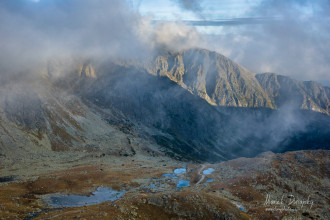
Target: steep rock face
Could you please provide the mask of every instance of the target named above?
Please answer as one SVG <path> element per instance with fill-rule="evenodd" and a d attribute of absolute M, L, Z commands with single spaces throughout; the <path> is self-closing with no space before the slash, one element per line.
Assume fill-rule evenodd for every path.
<path fill-rule="evenodd" d="M 324 88 L 329 99 L 330 95 L 330 87 L 326 86 Z"/>
<path fill-rule="evenodd" d="M 235 63 L 229 59 L 215 52 L 199 49 L 192 49 L 176 53 L 167 52 L 162 55 L 157 57 L 152 66 L 148 68 L 148 71 L 155 75 L 162 76 L 166 76 L 194 94 L 203 98 L 213 105 L 240 107 L 268 107 L 272 108 L 273 104 L 267 95 L 260 86 L 253 73 L 241 66 Z"/>
<path fill-rule="evenodd" d="M 257 74 L 256 77 L 265 91 L 272 100 L 276 107 L 280 107 L 284 105 L 291 105 L 298 108 L 311 110 L 328 114 L 330 114 L 330 103 L 326 88 L 320 84 L 312 81 L 306 81 L 304 82 L 295 80 L 285 76 L 279 75 L 272 73 L 264 73 L 262 74 Z"/>
<path fill-rule="evenodd" d="M 80 77 L 92 78 L 96 78 L 95 70 L 94 69 L 91 63 L 87 62 L 85 63 L 81 66 Z"/>

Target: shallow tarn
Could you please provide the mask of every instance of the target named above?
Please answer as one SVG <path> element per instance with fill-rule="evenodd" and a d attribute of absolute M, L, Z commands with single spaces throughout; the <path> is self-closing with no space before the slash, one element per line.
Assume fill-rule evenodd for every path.
<path fill-rule="evenodd" d="M 211 168 L 207 168 L 209 169 L 205 169 L 203 172 L 204 175 L 207 175 L 212 174 L 213 171 L 214 173 L 215 169 Z"/>
<path fill-rule="evenodd" d="M 114 201 L 120 198 L 124 195 L 125 191 L 119 191 L 113 190 L 110 188 L 105 187 L 101 186 L 96 189 L 90 196 L 78 195 L 74 194 L 70 195 L 56 194 L 50 194 L 46 195 L 46 197 L 45 201 L 49 206 L 56 207 L 76 207 L 83 206 L 92 205 L 108 201 Z"/>
<path fill-rule="evenodd" d="M 208 179 L 207 178 L 206 183 L 210 183 L 215 181 L 215 179 Z"/>
<path fill-rule="evenodd" d="M 183 168 L 178 168 L 173 171 L 175 173 L 173 174 L 179 175 L 177 174 L 182 174 L 186 173 L 186 166 L 185 164 Z"/>
<path fill-rule="evenodd" d="M 179 188 L 186 187 L 190 185 L 190 181 L 186 180 L 179 180 L 178 184 L 177 182 L 177 187 Z"/>

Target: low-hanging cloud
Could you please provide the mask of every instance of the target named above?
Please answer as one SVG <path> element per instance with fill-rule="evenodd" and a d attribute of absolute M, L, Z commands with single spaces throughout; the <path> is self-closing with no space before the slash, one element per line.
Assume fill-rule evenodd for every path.
<path fill-rule="evenodd" d="M 55 57 L 61 57 L 72 56 L 104 58 L 106 57 L 139 58 L 143 55 L 148 56 L 157 48 L 162 47 L 173 49 L 181 49 L 192 45 L 197 36 L 197 32 L 192 27 L 188 27 L 182 24 L 164 22 L 157 24 L 152 24 L 152 19 L 143 17 L 125 1 L 115 0 L 42 0 L 37 3 L 25 0 L 0 0 L 0 56 L 1 74 L 6 75 L 26 71 L 27 67 L 34 66 L 36 62 L 44 62 Z"/>
<path fill-rule="evenodd" d="M 135 26 L 139 19 L 138 15 L 127 11 L 124 4 L 119 1 L 109 1 L 99 0 L 94 2 L 84 0 L 80 1 L 76 0 L 67 1 L 59 0 L 49 0 L 36 3 L 25 1 L 18 1 L 1 1 L 0 17 L 1 25 L 0 37 L 1 41 L 1 56 L 2 66 L 8 67 L 8 64 L 25 66 L 38 60 L 47 59 L 54 56 L 61 56 L 69 54 L 77 54 L 77 55 L 106 53 L 111 54 L 125 55 L 130 54 L 135 50 L 142 49 L 136 41 L 133 27 Z M 129 47 L 123 46 L 129 44 Z"/>
<path fill-rule="evenodd" d="M 160 21 L 155 23 L 153 29 L 151 37 L 152 38 L 147 41 L 156 43 L 159 47 L 168 49 L 173 50 L 179 50 L 193 48 L 201 42 L 202 38 L 193 27 L 190 27 L 181 22 L 170 22 Z"/>

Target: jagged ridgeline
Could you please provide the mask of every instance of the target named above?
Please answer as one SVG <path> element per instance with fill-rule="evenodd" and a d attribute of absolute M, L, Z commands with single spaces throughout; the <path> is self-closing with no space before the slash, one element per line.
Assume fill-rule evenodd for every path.
<path fill-rule="evenodd" d="M 119 60 L 54 60 L 48 63 L 44 76 L 30 84 L 26 84 L 13 92 L 6 87 L 1 88 L 4 95 L 1 99 L 1 136 L 3 152 L 9 156 L 12 149 L 35 148 L 41 146 L 56 151 L 87 151 L 99 155 L 110 154 L 128 156 L 137 154 L 166 155 L 183 160 L 206 161 L 221 161 L 243 156 L 251 157 L 262 152 L 271 150 L 275 152 L 304 149 L 330 149 L 329 88 L 314 82 L 300 82 L 287 77 L 269 73 L 255 74 L 225 57 L 217 53 L 199 49 L 192 49 L 179 52 L 161 52 L 156 56 L 145 61 Z M 14 142 L 5 137 L 8 133 L 13 136 Z M 24 139 L 24 144 L 18 143 Z M 24 97 L 24 102 L 19 101 Z"/>
<path fill-rule="evenodd" d="M 176 53 L 166 52 L 152 60 L 146 68 L 149 73 L 160 76 L 166 76 L 192 93 L 199 96 L 212 105 L 238 107 L 258 107 L 277 108 L 288 102 L 295 102 L 296 107 L 303 109 L 311 110 L 329 114 L 330 103 L 329 100 L 329 87 L 324 87 L 320 84 L 312 81 L 304 82 L 294 80 L 288 77 L 270 73 L 258 74 L 253 73 L 222 55 L 217 53 L 202 49 L 192 49 Z"/>

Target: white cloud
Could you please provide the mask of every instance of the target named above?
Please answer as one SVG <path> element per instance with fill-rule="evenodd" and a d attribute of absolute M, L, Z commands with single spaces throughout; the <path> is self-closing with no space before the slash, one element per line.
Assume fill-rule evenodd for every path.
<path fill-rule="evenodd" d="M 70 56 L 94 57 L 103 59 L 113 57 L 139 58 L 150 55 L 154 50 L 160 47 L 170 49 L 181 49 L 195 46 L 199 40 L 199 36 L 195 28 L 186 26 L 182 23 L 166 22 L 152 23 L 151 17 L 144 18 L 140 15 L 124 1 L 116 0 L 47 0 L 47 4 L 41 4 L 37 7 L 20 1 L 0 1 L 0 65 L 2 68 L 2 72 L 18 72 L 23 70 L 28 66 L 32 66 L 37 62 L 45 61 L 53 57 Z"/>

